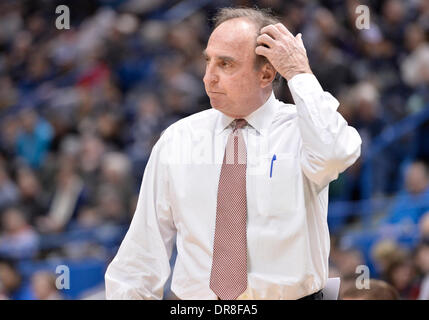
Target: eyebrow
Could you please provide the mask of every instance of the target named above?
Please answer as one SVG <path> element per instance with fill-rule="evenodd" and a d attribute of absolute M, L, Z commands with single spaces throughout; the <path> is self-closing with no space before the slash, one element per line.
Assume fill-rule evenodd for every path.
<path fill-rule="evenodd" d="M 228 61 L 232 62 L 236 61 L 236 59 L 230 56 L 216 56 L 214 57 L 220 60 Z M 206 58 L 208 58 L 208 54 L 207 54 L 206 50 L 203 50 L 203 56 Z"/>

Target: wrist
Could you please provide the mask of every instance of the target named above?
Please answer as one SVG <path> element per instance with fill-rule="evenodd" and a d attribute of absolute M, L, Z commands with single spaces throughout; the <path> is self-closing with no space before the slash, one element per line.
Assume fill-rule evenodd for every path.
<path fill-rule="evenodd" d="M 299 74 L 307 73 L 308 74 L 313 74 L 312 70 L 310 68 L 306 68 L 304 69 L 290 70 L 289 72 L 285 73 L 284 78 L 288 81 L 294 77 L 295 76 Z"/>

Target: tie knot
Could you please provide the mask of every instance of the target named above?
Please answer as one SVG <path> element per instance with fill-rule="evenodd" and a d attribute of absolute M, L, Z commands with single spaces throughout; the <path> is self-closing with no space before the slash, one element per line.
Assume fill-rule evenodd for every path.
<path fill-rule="evenodd" d="M 234 122 L 234 131 L 238 129 L 240 129 L 244 127 L 247 123 L 248 122 L 244 119 L 236 119 Z"/>

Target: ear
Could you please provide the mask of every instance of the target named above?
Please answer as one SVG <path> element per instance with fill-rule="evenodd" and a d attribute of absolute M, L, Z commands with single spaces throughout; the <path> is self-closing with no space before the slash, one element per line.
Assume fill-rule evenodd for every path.
<path fill-rule="evenodd" d="M 267 62 L 266 64 L 265 62 L 260 71 L 260 84 L 262 88 L 264 88 L 271 84 L 275 77 L 277 72 L 276 71 L 274 67 L 273 67 L 271 63 Z"/>

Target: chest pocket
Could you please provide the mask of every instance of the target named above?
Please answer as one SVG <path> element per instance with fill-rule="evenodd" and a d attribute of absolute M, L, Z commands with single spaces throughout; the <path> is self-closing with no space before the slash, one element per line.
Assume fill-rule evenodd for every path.
<path fill-rule="evenodd" d="M 299 160 L 291 154 L 276 154 L 276 160 L 272 161 L 273 154 L 261 156 L 260 168 L 250 177 L 253 181 L 254 194 L 256 198 L 257 213 L 264 216 L 274 216 L 283 217 L 288 215 L 288 213 L 295 210 L 297 206 L 297 191 L 299 172 Z M 271 161 L 273 164 L 271 170 Z"/>

